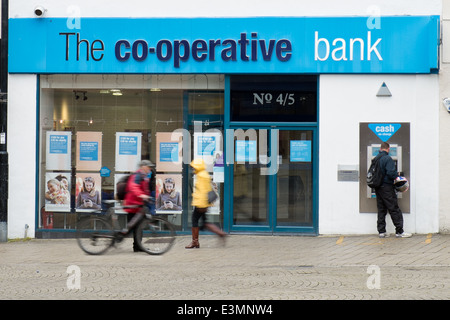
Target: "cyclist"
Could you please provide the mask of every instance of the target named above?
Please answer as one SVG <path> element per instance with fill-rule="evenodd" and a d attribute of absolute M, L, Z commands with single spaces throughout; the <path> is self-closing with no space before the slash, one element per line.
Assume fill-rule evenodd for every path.
<path fill-rule="evenodd" d="M 148 160 L 142 160 L 138 166 L 138 170 L 129 177 L 127 185 L 127 191 L 124 200 L 124 206 L 137 206 L 132 208 L 123 208 L 128 213 L 127 220 L 127 225 L 125 229 L 117 233 L 117 237 L 121 239 L 133 231 L 133 236 L 134 240 L 133 245 L 133 251 L 136 252 L 141 251 L 138 245 L 138 239 L 141 235 L 136 234 L 135 230 L 139 223 L 144 217 L 144 211 L 139 206 L 144 204 L 144 202 L 150 200 L 151 188 L 150 180 L 152 175 L 154 176 L 154 164 Z"/>

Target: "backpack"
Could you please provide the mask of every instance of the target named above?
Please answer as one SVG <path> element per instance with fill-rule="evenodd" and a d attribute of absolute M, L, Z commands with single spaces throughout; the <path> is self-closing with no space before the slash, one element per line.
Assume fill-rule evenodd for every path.
<path fill-rule="evenodd" d="M 366 179 L 367 185 L 371 188 L 376 188 L 381 186 L 383 182 L 384 176 L 384 175 L 381 168 L 379 163 L 382 156 L 382 155 L 373 158 L 371 164 L 371 165 L 367 173 Z"/>
<path fill-rule="evenodd" d="M 131 175 L 128 175 L 124 176 L 117 182 L 116 187 L 116 199 L 120 200 L 124 200 L 125 196 L 127 192 L 127 184 L 129 179 Z"/>

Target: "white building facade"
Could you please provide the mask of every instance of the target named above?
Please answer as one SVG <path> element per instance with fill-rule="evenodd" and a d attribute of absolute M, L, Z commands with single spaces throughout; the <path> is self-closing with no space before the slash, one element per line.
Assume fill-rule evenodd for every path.
<path fill-rule="evenodd" d="M 132 2 L 104 1 L 18 1 L 10 2 L 9 14 L 8 145 L 9 167 L 8 238 L 35 237 L 71 237 L 79 214 L 88 214 L 90 209 L 78 202 L 87 180 L 94 180 L 99 199 L 113 199 L 115 182 L 121 175 L 134 171 L 139 159 L 149 159 L 156 164 L 157 178 L 155 196 L 162 194 L 166 181 L 174 181 L 180 202 L 177 210 L 161 206 L 156 209 L 175 224 L 179 233 L 190 231 L 190 159 L 204 157 L 221 199 L 207 217 L 229 233 L 247 233 L 317 235 L 377 233 L 375 197 L 364 181 L 368 164 L 383 140 L 389 142 L 398 170 L 411 181 L 409 191 L 399 195 L 399 203 L 404 215 L 404 231 L 415 233 L 447 232 L 450 227 L 449 201 L 446 196 L 447 159 L 450 155 L 446 141 L 449 116 L 441 101 L 449 95 L 447 70 L 450 59 L 445 40 L 450 7 L 441 1 L 356 1 L 273 1 L 215 3 L 200 1 Z M 36 6 L 43 7 L 42 16 L 36 16 Z M 395 229 L 388 217 L 388 233 Z M 53 191 L 52 183 L 58 184 L 59 192 Z"/>

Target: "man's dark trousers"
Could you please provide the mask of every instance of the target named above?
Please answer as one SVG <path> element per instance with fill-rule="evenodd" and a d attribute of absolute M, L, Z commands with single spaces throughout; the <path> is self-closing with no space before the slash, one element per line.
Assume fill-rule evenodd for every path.
<path fill-rule="evenodd" d="M 375 189 L 377 203 L 378 213 L 377 228 L 379 233 L 386 233 L 386 218 L 387 212 L 389 212 L 394 225 L 396 229 L 396 234 L 403 234 L 403 219 L 402 212 L 399 207 L 396 193 L 393 185 L 384 183 L 380 187 Z"/>

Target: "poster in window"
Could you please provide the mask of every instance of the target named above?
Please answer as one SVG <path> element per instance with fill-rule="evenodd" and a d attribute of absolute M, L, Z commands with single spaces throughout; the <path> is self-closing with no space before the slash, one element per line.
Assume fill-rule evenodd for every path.
<path fill-rule="evenodd" d="M 206 165 L 206 170 L 209 172 L 213 172 L 214 162 L 216 161 L 217 155 L 221 155 L 222 151 L 222 136 L 220 132 L 205 132 L 201 133 L 194 133 L 194 159 L 199 158 L 203 159 Z"/>
<path fill-rule="evenodd" d="M 71 178 L 70 176 L 70 172 L 64 173 L 59 173 L 47 172 L 45 182 L 45 196 L 44 194 L 45 202 L 45 211 L 70 212 L 70 182 Z"/>
<path fill-rule="evenodd" d="M 156 140 L 157 144 L 156 149 L 156 170 L 159 172 L 182 172 L 182 132 L 158 132 L 156 135 Z"/>
<path fill-rule="evenodd" d="M 71 132 L 63 131 L 47 131 L 46 140 L 46 170 L 71 170 Z"/>
<path fill-rule="evenodd" d="M 76 155 L 77 157 L 76 161 L 77 171 L 98 171 L 101 169 L 102 157 L 102 132 L 77 132 L 77 146 Z"/>
<path fill-rule="evenodd" d="M 115 170 L 122 172 L 132 172 L 136 170 L 138 164 L 141 159 L 141 150 L 142 132 L 117 132 L 116 137 Z"/>
<path fill-rule="evenodd" d="M 156 201 L 155 205 L 156 213 L 163 214 L 182 214 L 182 174 L 156 174 Z"/>
<path fill-rule="evenodd" d="M 100 171 L 102 164 L 102 132 L 79 131 L 77 134 L 77 171 Z"/>
<path fill-rule="evenodd" d="M 76 178 L 76 196 L 75 207 L 77 211 L 91 211 L 100 210 L 102 205 L 101 198 L 101 177 L 99 173 L 77 173 Z"/>
<path fill-rule="evenodd" d="M 290 161 L 293 162 L 311 162 L 311 141 L 301 140 L 291 140 L 290 143 Z"/>
<path fill-rule="evenodd" d="M 235 153 L 236 161 L 236 162 L 243 163 L 248 162 L 252 163 L 256 163 L 257 159 L 257 142 L 253 140 L 236 140 L 235 145 L 236 155 Z"/>

